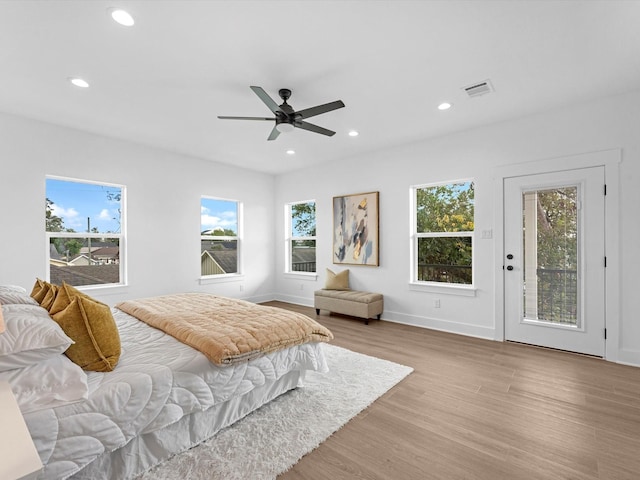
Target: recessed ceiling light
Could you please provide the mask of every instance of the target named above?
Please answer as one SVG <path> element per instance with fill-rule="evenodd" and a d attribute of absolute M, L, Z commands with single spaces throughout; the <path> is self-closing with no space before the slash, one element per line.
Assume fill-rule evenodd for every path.
<path fill-rule="evenodd" d="M 113 20 L 119 24 L 125 26 L 133 26 L 135 22 L 133 18 L 129 13 L 124 10 L 117 8 L 110 8 L 108 11 Z"/>
<path fill-rule="evenodd" d="M 89 87 L 89 83 L 83 79 L 81 78 L 76 77 L 72 77 L 68 79 L 74 86 L 82 88 L 87 88 Z"/>
<path fill-rule="evenodd" d="M 352 130 L 348 132 L 348 135 L 352 137 L 355 137 L 359 135 L 359 132 L 354 130 Z"/>
<path fill-rule="evenodd" d="M 447 110 L 451 108 L 452 106 L 452 104 L 447 102 L 444 102 L 439 105 L 438 104 L 438 109 L 441 110 Z"/>
<path fill-rule="evenodd" d="M 289 155 L 294 155 L 296 153 L 295 150 L 290 149 L 285 152 Z"/>

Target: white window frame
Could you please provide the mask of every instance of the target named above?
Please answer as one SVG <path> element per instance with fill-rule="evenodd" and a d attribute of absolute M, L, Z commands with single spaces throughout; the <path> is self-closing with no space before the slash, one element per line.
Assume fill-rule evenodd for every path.
<path fill-rule="evenodd" d="M 126 286 L 127 282 L 126 231 L 126 186 L 112 183 L 58 176 L 50 175 L 46 175 L 46 179 L 95 185 L 120 189 L 121 196 L 120 201 L 120 233 L 102 233 L 80 232 L 48 232 L 45 225 L 46 240 L 45 244 L 46 254 L 46 281 L 51 281 L 50 270 L 50 246 L 51 238 L 89 238 L 93 239 L 116 238 L 119 240 L 119 283 L 111 283 L 87 285 L 80 285 L 76 287 L 82 290 L 93 290 Z M 45 190 L 45 200 L 48 194 Z"/>
<path fill-rule="evenodd" d="M 243 249 L 242 245 L 243 223 L 243 206 L 242 202 L 238 200 L 207 195 L 201 195 L 200 200 L 200 208 L 202 208 L 202 200 L 206 199 L 229 202 L 233 202 L 236 204 L 237 222 L 237 236 L 223 236 L 201 235 L 201 240 L 236 241 L 237 249 L 237 261 L 236 272 L 232 273 L 206 275 L 202 275 L 201 265 L 199 284 L 221 283 L 228 282 L 239 281 L 244 280 L 242 254 Z"/>
<path fill-rule="evenodd" d="M 316 230 L 317 228 L 317 203 L 315 199 L 309 199 L 309 200 L 290 202 L 285 205 L 284 213 L 285 221 L 285 260 L 284 271 L 287 276 L 298 277 L 309 277 L 309 279 L 317 279 L 317 236 L 294 236 L 292 225 L 292 211 L 294 205 L 313 203 L 316 208 Z M 316 272 L 301 272 L 292 270 L 292 248 L 291 246 L 293 241 L 305 241 L 308 240 L 313 240 L 316 245 Z"/>
<path fill-rule="evenodd" d="M 476 248 L 475 243 L 475 203 L 474 206 L 474 231 L 448 232 L 418 232 L 417 217 L 417 194 L 418 190 L 425 188 L 464 183 L 470 182 L 475 184 L 474 178 L 465 178 L 456 180 L 437 182 L 410 186 L 410 204 L 411 224 L 410 243 L 410 271 L 409 290 L 466 296 L 476 296 L 475 277 L 475 252 Z M 420 238 L 438 238 L 436 237 L 455 238 L 463 237 L 471 238 L 471 244 L 472 258 L 471 262 L 472 274 L 472 284 L 461 284 L 441 282 L 425 281 L 418 280 L 418 243 Z"/>

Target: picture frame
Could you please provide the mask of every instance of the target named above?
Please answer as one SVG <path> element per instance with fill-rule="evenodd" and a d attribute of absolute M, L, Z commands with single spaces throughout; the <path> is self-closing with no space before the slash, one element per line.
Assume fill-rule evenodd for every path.
<path fill-rule="evenodd" d="M 333 251 L 332 255 L 334 264 L 374 266 L 379 266 L 379 191 L 374 191 L 333 197 L 333 239 L 332 243 Z"/>

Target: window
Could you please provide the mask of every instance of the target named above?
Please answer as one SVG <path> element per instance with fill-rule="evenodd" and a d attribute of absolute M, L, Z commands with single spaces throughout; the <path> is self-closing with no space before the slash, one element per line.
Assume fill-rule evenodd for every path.
<path fill-rule="evenodd" d="M 468 180 L 448 183 L 412 187 L 412 194 L 415 207 L 414 212 L 413 253 L 412 282 L 435 282 L 442 284 L 473 285 L 474 191 L 474 183 Z"/>
<path fill-rule="evenodd" d="M 48 247 L 48 277 L 50 282 L 60 284 L 64 281 L 70 285 L 79 286 L 124 284 L 124 224 L 125 187 L 124 186 L 69 179 L 46 177 L 45 228 Z"/>
<path fill-rule="evenodd" d="M 292 203 L 286 205 L 285 214 L 287 229 L 286 235 L 287 263 L 286 271 L 290 273 L 305 272 L 316 273 L 316 210 L 315 201 L 300 202 Z"/>
<path fill-rule="evenodd" d="M 200 257 L 201 267 L 201 277 L 210 276 L 236 274 L 240 272 L 239 262 L 240 240 L 239 227 L 240 223 L 239 214 L 241 205 L 238 201 L 212 198 L 208 197 L 201 197 L 201 253 Z"/>

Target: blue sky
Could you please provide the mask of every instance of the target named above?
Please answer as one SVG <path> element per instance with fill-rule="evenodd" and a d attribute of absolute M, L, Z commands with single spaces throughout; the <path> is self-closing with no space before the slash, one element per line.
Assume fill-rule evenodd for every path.
<path fill-rule="evenodd" d="M 97 228 L 100 233 L 112 232 L 120 233 L 119 211 L 121 202 L 109 199 L 109 194 L 121 194 L 121 188 L 115 187 L 47 178 L 46 183 L 46 197 L 53 202 L 52 209 L 52 214 L 63 219 L 65 228 L 71 228 L 78 232 L 87 232 L 88 217 L 91 228 Z"/>
<path fill-rule="evenodd" d="M 237 234 L 238 231 L 237 202 L 233 201 L 215 199 L 202 197 L 201 202 L 201 232 L 208 230 L 223 229 L 228 229 L 232 230 Z"/>

